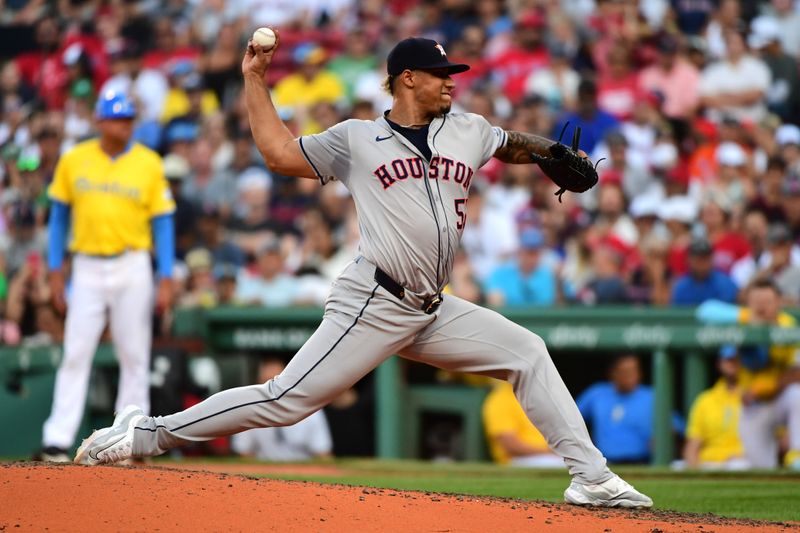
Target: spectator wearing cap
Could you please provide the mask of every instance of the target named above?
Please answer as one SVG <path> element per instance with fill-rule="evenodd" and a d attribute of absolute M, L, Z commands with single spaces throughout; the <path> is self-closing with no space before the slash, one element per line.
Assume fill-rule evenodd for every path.
<path fill-rule="evenodd" d="M 788 224 L 794 240 L 800 240 L 800 171 L 790 171 L 784 178 L 782 186 L 782 205 L 785 222 Z"/>
<path fill-rule="evenodd" d="M 193 249 L 186 254 L 184 261 L 188 271 L 188 277 L 185 291 L 177 302 L 178 308 L 210 308 L 217 305 L 214 278 L 212 274 L 214 265 L 212 255 L 208 249 L 199 247 Z"/>
<path fill-rule="evenodd" d="M 750 248 L 746 238 L 740 232 L 732 230 L 733 206 L 724 196 L 712 195 L 702 205 L 700 215 L 700 221 L 703 226 L 705 233 L 713 248 L 713 263 L 714 267 L 726 273 L 730 273 L 732 267 L 735 262 L 749 255 Z"/>
<path fill-rule="evenodd" d="M 691 241 L 691 228 L 696 219 L 698 211 L 696 203 L 689 196 L 672 196 L 664 200 L 659 207 L 658 216 L 667 228 L 670 240 L 667 259 L 669 269 L 676 277 L 688 273 L 688 247 Z"/>
<path fill-rule="evenodd" d="M 769 69 L 771 74 L 771 84 L 766 94 L 766 101 L 768 109 L 785 121 L 789 120 L 796 121 L 800 110 L 800 72 L 797 65 L 798 57 L 793 57 L 784 52 L 781 42 L 781 28 L 777 19 L 765 15 L 752 20 L 748 43 L 751 48 L 757 52 Z M 800 19 L 794 31 L 800 30 Z"/>
<path fill-rule="evenodd" d="M 557 293 L 556 289 L 557 281 L 554 270 L 542 261 L 542 254 L 545 248 L 544 234 L 537 228 L 527 228 L 521 233 L 517 257 L 513 260 L 496 268 L 485 281 L 484 286 L 488 304 L 494 306 L 551 306 L 556 303 Z"/>
<path fill-rule="evenodd" d="M 743 37 L 737 30 L 729 29 L 724 32 L 726 51 L 725 57 L 705 68 L 702 74 L 700 86 L 701 101 L 711 119 L 717 122 L 721 120 L 723 114 L 728 114 L 743 122 L 756 123 L 765 117 L 766 111 L 764 99 L 771 82 L 771 75 L 768 67 L 761 59 L 749 54 Z"/>
<path fill-rule="evenodd" d="M 696 195 L 718 178 L 719 166 L 717 157 L 718 147 L 725 143 L 733 143 L 741 145 L 744 141 L 742 124 L 736 119 L 731 116 L 725 115 L 719 124 L 704 120 L 697 120 L 693 122 L 695 138 L 698 144 L 694 150 L 689 154 L 688 172 L 689 176 L 689 189 Z"/>
<path fill-rule="evenodd" d="M 691 181 L 689 190 L 690 194 L 698 200 L 712 195 L 720 197 L 732 206 L 744 206 L 747 201 L 755 197 L 756 193 L 755 183 L 750 179 L 749 164 L 749 156 L 739 144 L 734 142 L 723 142 L 718 145 L 715 152 L 715 161 L 717 169 L 716 175 L 704 183 L 697 180 Z"/>
<path fill-rule="evenodd" d="M 573 112 L 567 113 L 557 121 L 551 134 L 556 140 L 560 137 L 563 129 L 566 143 L 569 141 L 570 132 L 565 131 L 565 126 L 569 123 L 570 128 L 581 127 L 582 131 L 579 147 L 586 152 L 591 154 L 595 147 L 605 136 L 608 132 L 619 127 L 619 121 L 606 111 L 598 109 L 597 100 L 597 87 L 594 81 L 583 78 L 578 87 L 577 109 Z"/>
<path fill-rule="evenodd" d="M 219 209 L 212 204 L 205 204 L 197 207 L 195 232 L 197 244 L 210 251 L 215 265 L 220 264 L 231 265 L 236 268 L 243 267 L 246 259 L 244 252 L 233 242 L 226 238 Z"/>
<path fill-rule="evenodd" d="M 213 271 L 216 287 L 216 301 L 219 306 L 233 306 L 240 305 L 240 301 L 236 298 L 237 284 L 237 280 L 239 269 L 233 265 L 222 263 L 216 263 Z"/>
<path fill-rule="evenodd" d="M 190 162 L 192 155 L 192 148 L 199 136 L 199 128 L 197 124 L 190 121 L 174 121 L 164 128 L 162 143 L 164 153 L 173 153 L 179 155 Z"/>
<path fill-rule="evenodd" d="M 676 280 L 672 290 L 671 305 L 697 305 L 707 300 L 718 300 L 731 303 L 736 301 L 738 290 L 731 278 L 725 273 L 714 268 L 712 256 L 713 250 L 710 242 L 704 238 L 696 238 L 689 246 L 689 272 Z"/>
<path fill-rule="evenodd" d="M 544 39 L 544 34 L 547 24 L 546 16 L 540 10 L 530 9 L 520 13 L 514 21 L 511 44 L 507 49 L 494 58 L 492 76 L 497 83 L 502 87 L 503 93 L 512 103 L 518 103 L 524 95 L 526 81 L 530 73 L 547 66 L 549 62 L 549 56 Z"/>
<path fill-rule="evenodd" d="M 775 141 L 779 148 L 780 156 L 785 163 L 787 168 L 793 172 L 800 172 L 800 127 L 793 124 L 784 124 L 777 129 L 775 133 Z"/>
<path fill-rule="evenodd" d="M 656 56 L 654 63 L 644 68 L 639 75 L 639 90 L 660 94 L 663 99 L 661 109 L 665 116 L 674 121 L 686 121 L 693 117 L 696 109 L 699 104 L 699 93 L 700 71 L 681 53 L 678 37 L 674 35 L 665 33 L 658 35 L 655 42 Z"/>
<path fill-rule="evenodd" d="M 237 281 L 236 298 L 244 304 L 267 307 L 286 307 L 295 303 L 299 293 L 300 285 L 298 280 L 285 272 L 284 259 L 279 240 L 273 237 L 265 240 L 256 253 L 256 260 L 253 271 L 243 271 Z"/>
<path fill-rule="evenodd" d="M 339 78 L 335 73 L 323 70 L 329 55 L 321 46 L 311 43 L 306 43 L 297 47 L 293 53 L 293 60 L 297 68 L 296 72 L 285 77 L 276 84 L 273 94 L 275 105 L 279 107 L 299 107 L 307 110 L 318 102 L 338 103 L 344 100 L 346 95 L 344 86 Z M 303 131 L 303 134 L 316 133 L 315 131 Z"/>
<path fill-rule="evenodd" d="M 763 257 L 763 264 L 758 265 L 762 267 L 755 277 L 757 279 L 770 279 L 775 284 L 782 294 L 783 300 L 786 305 L 800 305 L 800 248 L 793 240 L 788 227 L 780 222 L 769 226 L 767 233 L 767 252 Z"/>
<path fill-rule="evenodd" d="M 163 159 L 163 166 L 165 177 L 168 181 L 171 193 L 176 206 L 174 214 L 176 242 L 176 253 L 177 257 L 183 257 L 192 245 L 194 238 L 196 218 L 194 205 L 184 197 L 182 190 L 184 182 L 191 172 L 190 167 L 186 159 L 179 155 L 173 153 L 166 155 Z"/>
<path fill-rule="evenodd" d="M 738 381 L 740 369 L 737 348 L 731 344 L 721 347 L 717 361 L 717 367 L 720 377 L 713 387 L 701 393 L 694 401 L 690 409 L 686 433 L 686 440 L 683 450 L 683 460 L 688 468 L 707 470 L 740 470 L 750 468 L 744 457 L 744 450 L 739 434 L 740 430 L 739 425 L 742 407 L 742 394 Z"/>
<path fill-rule="evenodd" d="M 163 108 L 160 118 L 161 122 L 168 125 L 178 120 L 191 121 L 199 125 L 203 117 L 211 115 L 219 110 L 220 104 L 213 90 L 207 89 L 203 75 L 195 70 L 193 65 L 180 61 L 172 70 L 174 81 L 164 100 Z M 188 72 L 184 73 L 187 68 L 192 68 Z"/>
<path fill-rule="evenodd" d="M 271 214 L 272 179 L 266 171 L 257 167 L 250 167 L 239 176 L 237 183 L 237 198 L 234 204 L 233 215 L 227 226 L 230 231 L 233 242 L 249 255 L 255 254 L 265 240 L 288 233 L 289 228 L 274 219 Z"/>

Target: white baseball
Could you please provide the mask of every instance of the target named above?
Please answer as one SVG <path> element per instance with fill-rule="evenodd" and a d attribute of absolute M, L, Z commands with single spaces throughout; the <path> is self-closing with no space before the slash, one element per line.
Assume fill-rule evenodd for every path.
<path fill-rule="evenodd" d="M 276 36 L 273 30 L 267 27 L 258 28 L 253 34 L 252 40 L 260 45 L 264 50 L 268 50 L 272 48 L 276 41 Z"/>

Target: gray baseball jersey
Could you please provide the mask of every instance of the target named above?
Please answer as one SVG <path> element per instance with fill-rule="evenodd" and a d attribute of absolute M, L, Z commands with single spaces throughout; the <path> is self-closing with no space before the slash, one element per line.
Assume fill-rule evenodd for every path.
<path fill-rule="evenodd" d="M 488 161 L 497 150 L 505 144 L 507 135 L 501 128 L 491 126 L 482 116 L 469 113 L 454 113 L 432 120 L 427 139 L 433 155 L 429 162 L 411 142 L 391 128 L 385 118 L 381 117 L 373 121 L 347 120 L 320 134 L 303 137 L 299 141 L 304 154 L 323 183 L 336 179 L 342 182 L 352 194 L 358 213 L 362 255 L 382 269 L 401 285 L 421 294 L 436 294 L 446 285 L 466 219 L 466 200 L 475 172 Z"/>
<path fill-rule="evenodd" d="M 156 455 L 181 444 L 236 433 L 250 428 L 291 425 L 322 407 L 393 354 L 448 370 L 487 375 L 510 381 L 524 410 L 577 480 L 586 483 L 600 483 L 613 477 L 601 453 L 593 446 L 580 413 L 556 369 L 541 338 L 495 312 L 449 294 L 431 314 L 422 310 L 426 298 L 439 292 L 447 281 L 466 218 L 465 202 L 474 174 L 506 141 L 506 133 L 474 114 L 453 114 L 432 120 L 427 141 L 432 154 L 429 160 L 381 117 L 374 121 L 345 121 L 318 135 L 303 137 L 297 141 L 323 183 L 336 178 L 346 185 L 354 197 L 361 229 L 361 255 L 349 264 L 333 284 L 320 327 L 298 351 L 281 374 L 266 383 L 222 391 L 199 404 L 172 416 L 147 418 L 134 426 L 133 456 Z M 376 266 L 405 290 L 392 292 L 379 278 Z"/>

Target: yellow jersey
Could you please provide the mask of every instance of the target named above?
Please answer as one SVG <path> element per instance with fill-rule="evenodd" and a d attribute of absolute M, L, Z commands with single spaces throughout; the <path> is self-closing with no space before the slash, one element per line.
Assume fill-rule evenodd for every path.
<path fill-rule="evenodd" d="M 187 92 L 180 88 L 171 88 L 165 97 L 162 114 L 160 118 L 161 122 L 165 124 L 173 119 L 189 113 L 191 106 Z M 204 90 L 202 95 L 201 104 L 201 112 L 204 117 L 208 116 L 218 111 L 220 107 L 220 103 L 213 91 L 209 90 Z"/>
<path fill-rule="evenodd" d="M 311 80 L 307 79 L 299 73 L 288 75 L 277 83 L 272 94 L 274 103 L 278 107 L 310 107 L 321 102 L 334 103 L 341 100 L 345 97 L 345 88 L 337 76 L 329 72 L 322 71 Z M 310 116 L 301 134 L 308 135 L 321 132 L 321 127 Z"/>
<path fill-rule="evenodd" d="M 769 361 L 766 367 L 756 371 L 752 371 L 742 366 L 739 373 L 739 384 L 743 390 L 753 392 L 758 399 L 769 400 L 773 398 L 778 391 L 779 379 L 789 368 L 800 365 L 800 347 L 796 345 L 772 345 L 769 350 Z M 796 323 L 795 319 L 783 311 L 778 317 L 778 327 L 793 327 Z M 739 312 L 739 322 L 744 324 L 751 323 L 750 310 L 742 307 Z"/>
<path fill-rule="evenodd" d="M 482 412 L 484 427 L 488 440 L 491 457 L 497 462 L 503 464 L 508 463 L 511 458 L 497 441 L 497 437 L 503 434 L 511 433 L 525 443 L 544 452 L 549 449 L 545 438 L 529 420 L 514 394 L 511 384 L 507 382 L 502 382 L 493 388 L 484 402 Z"/>
<path fill-rule="evenodd" d="M 732 391 L 728 389 L 724 380 L 720 379 L 714 386 L 699 395 L 690 409 L 686 435 L 690 439 L 697 439 L 701 441 L 699 456 L 700 462 L 723 462 L 738 457 L 743 457 L 744 453 L 739 434 L 739 423 L 742 406 L 741 392 L 737 390 Z"/>
<path fill-rule="evenodd" d="M 91 255 L 114 255 L 129 250 L 149 250 L 152 246 L 151 218 L 171 213 L 175 210 L 175 204 L 163 172 L 162 161 L 157 153 L 135 142 L 124 152 L 113 158 L 102 150 L 98 139 L 92 139 L 78 144 L 62 156 L 57 164 L 53 181 L 48 190 L 50 199 L 69 205 L 71 209 L 71 236 L 69 249 L 73 252 Z"/>

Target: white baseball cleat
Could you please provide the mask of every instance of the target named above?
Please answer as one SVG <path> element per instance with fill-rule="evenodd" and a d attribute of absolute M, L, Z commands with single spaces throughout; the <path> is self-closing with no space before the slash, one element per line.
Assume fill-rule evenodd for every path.
<path fill-rule="evenodd" d="M 599 484 L 583 484 L 573 481 L 564 493 L 565 502 L 576 505 L 603 507 L 644 508 L 650 508 L 653 504 L 652 499 L 638 491 L 631 485 L 615 474 L 611 479 Z"/>
<path fill-rule="evenodd" d="M 112 464 L 127 460 L 132 457 L 132 449 L 135 425 L 146 416 L 138 406 L 130 405 L 117 414 L 111 427 L 94 431 L 88 438 L 84 439 L 78 450 L 73 462 L 79 464 L 97 465 L 102 464 Z"/>

